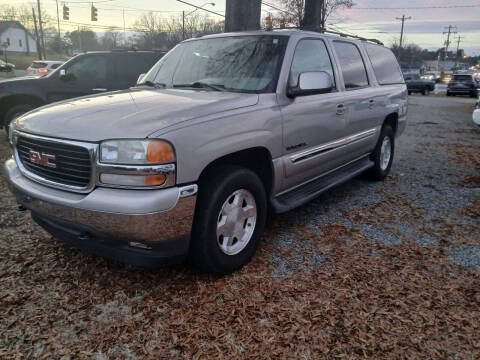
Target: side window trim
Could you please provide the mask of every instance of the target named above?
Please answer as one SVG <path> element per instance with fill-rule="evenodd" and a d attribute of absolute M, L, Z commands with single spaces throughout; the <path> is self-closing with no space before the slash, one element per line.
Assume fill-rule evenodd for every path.
<path fill-rule="evenodd" d="M 332 89 L 332 93 L 338 92 L 340 91 L 339 86 L 339 77 L 337 71 L 337 67 L 335 61 L 331 53 L 332 49 L 330 49 L 326 40 L 320 37 L 301 37 L 297 42 L 294 49 L 293 56 L 288 69 L 287 81 L 286 84 L 285 91 L 288 89 L 290 77 L 297 49 L 299 45 L 302 41 L 311 40 L 321 41 L 323 44 L 328 55 L 333 74 L 334 88 Z"/>
<path fill-rule="evenodd" d="M 351 91 L 360 90 L 372 87 L 372 80 L 368 71 L 366 62 L 365 61 L 363 52 L 361 50 L 356 43 L 348 41 L 342 40 L 333 40 L 333 45 L 336 43 L 344 43 L 352 45 L 357 49 L 363 64 L 364 65 L 365 73 L 367 80 L 368 84 L 364 86 L 352 88 L 347 88 L 345 84 L 345 80 L 343 76 L 343 74 L 342 67 L 340 61 L 338 61 L 339 71 L 341 71 L 342 72 L 342 76 L 343 84 L 344 91 Z M 335 51 L 337 58 L 338 60 L 338 53 Z"/>

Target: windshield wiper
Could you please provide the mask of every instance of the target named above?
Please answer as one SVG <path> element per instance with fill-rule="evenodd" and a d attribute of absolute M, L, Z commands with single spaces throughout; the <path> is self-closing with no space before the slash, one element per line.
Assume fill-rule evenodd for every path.
<path fill-rule="evenodd" d="M 174 88 L 181 88 L 185 87 L 194 88 L 207 88 L 216 91 L 224 92 L 226 91 L 224 86 L 222 85 L 216 85 L 203 82 L 199 81 L 194 82 L 189 84 L 185 84 L 173 85 Z"/>
<path fill-rule="evenodd" d="M 136 85 L 139 86 L 146 86 L 158 88 L 165 88 L 167 84 L 155 82 L 150 81 L 146 81 L 139 84 Z"/>

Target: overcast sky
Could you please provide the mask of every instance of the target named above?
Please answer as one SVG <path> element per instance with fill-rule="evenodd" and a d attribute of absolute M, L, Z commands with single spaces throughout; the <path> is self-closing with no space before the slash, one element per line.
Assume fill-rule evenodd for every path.
<path fill-rule="evenodd" d="M 338 11 L 328 22 L 335 28 L 368 37 L 374 37 L 390 44 L 399 38 L 401 21 L 395 19 L 404 15 L 413 18 L 405 22 L 405 35 L 407 43 L 415 43 L 424 48 L 437 49 L 443 46 L 447 36 L 442 33 L 447 25 L 456 25 L 458 34 L 452 35 L 451 42 L 456 44 L 455 36 L 459 35 L 464 36 L 460 47 L 465 49 L 469 55 L 480 55 L 480 0 L 399 0 L 395 1 L 387 0 L 354 0 L 356 6 L 351 9 Z M 132 26 L 136 19 L 144 12 L 151 10 L 157 11 L 161 17 L 180 16 L 183 10 L 190 11 L 195 9 L 174 0 L 93 0 L 98 10 L 98 23 L 90 21 L 90 2 L 83 0 L 67 1 L 70 8 L 70 22 L 86 24 L 116 26 L 123 26 L 123 7 L 125 11 L 125 21 L 126 27 Z M 56 17 L 56 0 L 41 0 L 42 5 L 51 15 Z M 215 2 L 215 6 L 208 5 L 204 7 L 223 14 L 225 10 L 225 0 L 210 0 Z M 23 4 L 31 5 L 32 2 L 21 0 L 0 0 L 0 4 L 18 5 Z M 74 29 L 78 25 L 67 25 L 62 22 L 61 26 L 62 32 Z M 205 4 L 208 0 L 186 0 L 200 6 Z M 263 17 L 269 11 L 276 11 L 265 5 L 262 7 Z M 267 3 L 280 4 L 280 0 L 266 0 Z M 62 4 L 59 0 L 60 16 Z"/>

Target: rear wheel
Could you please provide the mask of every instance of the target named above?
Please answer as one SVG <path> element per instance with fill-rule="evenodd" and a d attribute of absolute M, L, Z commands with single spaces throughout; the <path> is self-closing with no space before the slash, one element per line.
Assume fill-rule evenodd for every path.
<path fill-rule="evenodd" d="M 422 93 L 422 95 L 427 96 L 429 96 L 430 92 L 430 90 L 428 89 L 424 89 Z"/>
<path fill-rule="evenodd" d="M 374 162 L 374 166 L 368 171 L 369 178 L 373 180 L 378 181 L 384 180 L 389 173 L 393 162 L 395 142 L 395 133 L 390 125 L 385 125 L 382 129 L 378 142 L 375 149 L 369 158 Z"/>
<path fill-rule="evenodd" d="M 267 209 L 267 203 L 265 189 L 260 179 L 255 173 L 248 169 L 236 166 L 222 166 L 212 170 L 204 176 L 199 186 L 200 190 L 196 210 L 190 249 L 190 257 L 194 264 L 204 271 L 222 275 L 231 273 L 249 262 L 259 243 L 265 225 Z"/>
<path fill-rule="evenodd" d="M 33 109 L 35 108 L 31 105 L 26 104 L 22 105 L 18 105 L 14 106 L 8 110 L 6 114 L 5 113 L 4 122 L 5 130 L 7 134 L 8 137 L 9 133 L 9 124 L 16 118 Z"/>

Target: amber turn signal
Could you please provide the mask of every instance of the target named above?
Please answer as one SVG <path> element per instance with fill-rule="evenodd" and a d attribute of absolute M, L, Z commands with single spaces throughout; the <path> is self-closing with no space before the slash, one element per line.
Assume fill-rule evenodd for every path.
<path fill-rule="evenodd" d="M 158 175 L 150 175 L 145 177 L 145 185 L 150 186 L 158 186 L 164 184 L 166 180 L 166 175 L 162 174 Z"/>
<path fill-rule="evenodd" d="M 174 161 L 174 155 L 172 147 L 166 142 L 162 141 L 152 141 L 148 144 L 146 160 L 150 163 L 166 163 Z"/>

